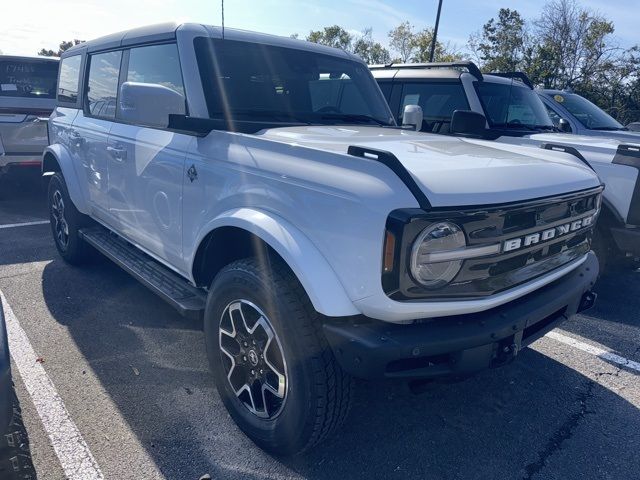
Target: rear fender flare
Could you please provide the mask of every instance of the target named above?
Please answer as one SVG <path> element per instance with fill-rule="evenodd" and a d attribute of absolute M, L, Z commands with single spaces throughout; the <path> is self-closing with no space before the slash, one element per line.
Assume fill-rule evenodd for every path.
<path fill-rule="evenodd" d="M 52 174 L 54 171 L 51 166 L 51 162 L 47 160 L 48 156 L 53 155 L 59 166 L 62 174 L 65 180 L 66 186 L 71 199 L 77 210 L 84 214 L 89 214 L 90 210 L 82 191 L 79 180 L 77 177 L 72 158 L 68 150 L 63 146 L 59 144 L 55 144 L 46 147 L 43 153 L 42 171 L 43 175 Z"/>

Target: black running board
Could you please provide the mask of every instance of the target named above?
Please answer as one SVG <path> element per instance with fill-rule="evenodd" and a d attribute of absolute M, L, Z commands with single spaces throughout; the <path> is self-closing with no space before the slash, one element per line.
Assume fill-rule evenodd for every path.
<path fill-rule="evenodd" d="M 206 293 L 190 284 L 183 278 L 134 246 L 125 240 L 101 226 L 96 226 L 89 228 L 82 229 L 78 232 L 83 239 L 134 277 L 171 305 L 182 315 L 188 318 L 195 319 L 202 318 L 206 301 Z"/>

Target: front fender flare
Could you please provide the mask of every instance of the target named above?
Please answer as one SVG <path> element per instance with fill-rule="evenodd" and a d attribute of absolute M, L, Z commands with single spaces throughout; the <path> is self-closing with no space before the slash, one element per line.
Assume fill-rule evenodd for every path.
<path fill-rule="evenodd" d="M 54 144 L 45 148 L 43 153 L 42 170 L 43 176 L 54 171 L 49 167 L 50 163 L 46 160 L 48 155 L 53 155 L 57 161 L 64 179 L 71 199 L 77 210 L 84 214 L 89 214 L 90 210 L 82 191 L 79 180 L 78 180 L 71 155 L 65 147 L 59 144 Z"/>
<path fill-rule="evenodd" d="M 316 311 L 324 315 L 337 317 L 355 315 L 360 313 L 348 296 L 336 274 L 326 259 L 306 235 L 284 219 L 272 213 L 251 208 L 239 208 L 225 212 L 206 224 L 202 229 L 198 238 L 198 246 L 208 234 L 220 227 L 236 227 L 247 231 L 259 237 L 279 254 L 295 274 L 305 290 Z M 193 272 L 195 249 L 190 262 L 190 271 Z"/>

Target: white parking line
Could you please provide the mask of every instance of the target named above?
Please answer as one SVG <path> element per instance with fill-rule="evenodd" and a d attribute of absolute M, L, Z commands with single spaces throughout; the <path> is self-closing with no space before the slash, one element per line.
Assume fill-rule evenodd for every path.
<path fill-rule="evenodd" d="M 36 221 L 19 223 L 9 224 L 0 225 L 0 229 L 5 229 L 9 228 L 22 227 L 26 226 L 41 225 L 50 223 L 49 220 L 42 220 L 40 221 Z"/>
<path fill-rule="evenodd" d="M 575 339 L 569 336 L 560 333 L 556 331 L 552 331 L 544 335 L 547 337 L 593 355 L 621 366 L 627 368 L 640 372 L 640 363 L 623 357 L 604 349 Z"/>
<path fill-rule="evenodd" d="M 0 300 L 4 310 L 9 340 L 10 352 L 26 388 L 35 406 L 66 476 L 70 480 L 103 480 L 104 477 L 88 446 L 70 416 L 54 385 L 41 364 L 36 361 L 38 357 L 2 292 L 0 292 Z"/>

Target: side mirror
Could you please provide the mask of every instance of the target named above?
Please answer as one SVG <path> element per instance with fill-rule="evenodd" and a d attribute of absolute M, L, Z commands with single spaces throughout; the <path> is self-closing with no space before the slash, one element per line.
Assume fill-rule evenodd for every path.
<path fill-rule="evenodd" d="M 559 119 L 558 127 L 562 132 L 566 132 L 568 133 L 572 131 L 570 124 L 566 119 L 562 118 Z"/>
<path fill-rule="evenodd" d="M 453 113 L 451 118 L 450 133 L 454 134 L 478 137 L 484 136 L 486 129 L 486 119 L 484 115 L 480 113 L 468 110 L 455 110 Z"/>
<path fill-rule="evenodd" d="M 160 127 L 167 127 L 169 122 L 169 114 L 185 114 L 185 97 L 174 90 L 159 84 L 155 84 L 132 82 L 124 82 L 121 87 L 119 100 L 120 104 L 120 116 L 124 121 L 137 124 Z"/>
<path fill-rule="evenodd" d="M 406 105 L 404 108 L 402 126 L 409 126 L 413 127 L 416 131 L 420 131 L 422 127 L 423 119 L 423 113 L 422 108 L 418 105 Z"/>

